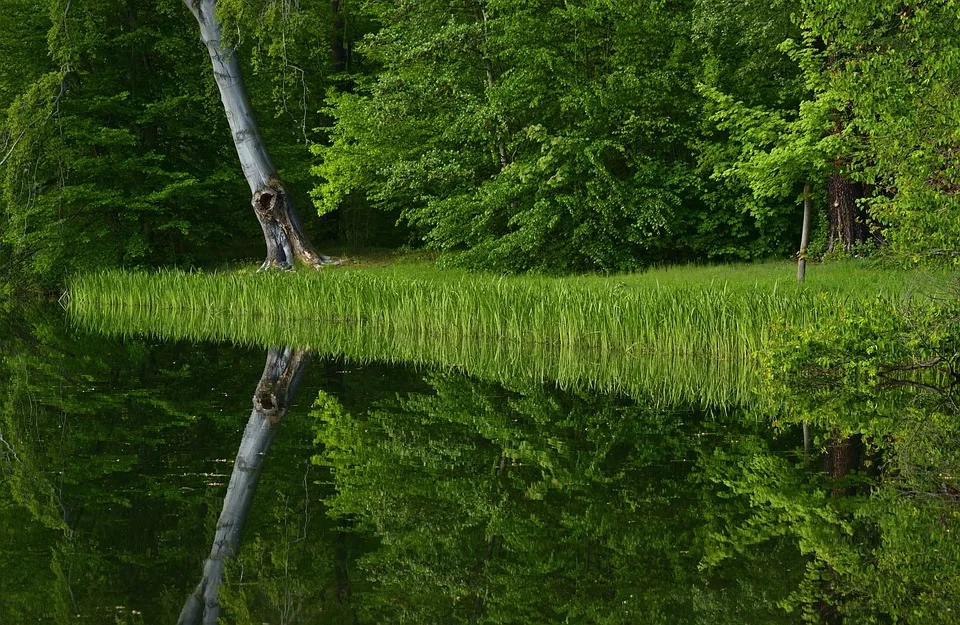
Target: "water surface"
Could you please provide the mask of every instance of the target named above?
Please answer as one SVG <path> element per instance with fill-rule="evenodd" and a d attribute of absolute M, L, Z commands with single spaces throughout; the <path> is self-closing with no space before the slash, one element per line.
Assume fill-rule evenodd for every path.
<path fill-rule="evenodd" d="M 959 497 L 943 467 L 953 466 L 950 402 L 914 393 L 864 405 L 829 406 L 839 424 L 852 413 L 897 414 L 918 424 L 913 442 L 836 434 L 841 429 L 815 424 L 805 446 L 802 426 L 785 411 L 763 412 L 746 400 L 749 389 L 723 389 L 724 379 L 707 379 L 716 366 L 704 362 L 701 385 L 721 389 L 708 395 L 671 391 L 672 365 L 644 364 L 644 371 L 658 371 L 663 383 L 619 386 L 563 383 L 518 364 L 514 375 L 469 375 L 454 362 L 429 365 L 346 357 L 321 346 L 234 347 L 229 344 L 151 338 L 148 332 L 117 338 L 81 329 L 56 308 L 16 308 L 3 313 L 0 419 L 0 464 L 0 623 L 207 623 L 218 616 L 231 623 L 643 623 L 954 622 L 960 592 Z"/>

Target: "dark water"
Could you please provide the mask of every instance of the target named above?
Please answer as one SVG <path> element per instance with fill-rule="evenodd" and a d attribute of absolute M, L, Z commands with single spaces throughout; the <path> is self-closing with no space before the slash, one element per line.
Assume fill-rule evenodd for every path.
<path fill-rule="evenodd" d="M 911 455 L 886 449 L 882 436 L 835 436 L 823 423 L 813 428 L 806 453 L 801 426 L 739 406 L 663 405 L 662 398 L 614 395 L 517 380 L 507 385 L 473 378 L 452 371 L 345 362 L 290 349 L 243 349 L 220 345 L 109 339 L 72 329 L 58 309 L 12 309 L 2 314 L 0 384 L 0 623 L 162 623 L 222 621 L 232 623 L 741 623 L 858 622 L 960 623 L 960 497 L 946 471 L 956 453 L 948 436 Z M 955 427 L 957 413 L 941 401 L 902 406 L 920 425 L 936 419 L 942 432 Z"/>

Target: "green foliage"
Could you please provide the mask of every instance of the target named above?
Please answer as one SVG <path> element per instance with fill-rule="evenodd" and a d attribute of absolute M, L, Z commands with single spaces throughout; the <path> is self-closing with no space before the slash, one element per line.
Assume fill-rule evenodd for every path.
<path fill-rule="evenodd" d="M 866 185 L 864 207 L 898 259 L 913 263 L 960 263 L 960 220 L 957 201 L 960 43 L 956 3 L 924 0 L 910 4 L 797 0 L 697 0 L 685 3 L 588 1 L 576 6 L 556 0 L 410 1 L 321 2 L 314 0 L 219 0 L 217 10 L 242 62 L 264 137 L 298 204 L 306 204 L 311 185 L 325 232 L 357 245 L 393 243 L 409 235 L 463 266 L 507 272 L 612 271 L 686 259 L 756 259 L 787 255 L 797 247 L 800 189 L 808 182 L 822 205 L 827 173 Z M 178 0 L 110 0 L 93 5 L 59 0 L 10 0 L 4 15 L 16 35 L 0 47 L 0 262 L 2 282 L 53 288 L 71 274 L 106 266 L 184 265 L 256 255 L 258 234 L 249 207 L 203 46 L 187 10 Z"/>
<path fill-rule="evenodd" d="M 231 202 L 237 207 L 245 206 L 243 186 L 235 172 L 225 123 L 204 68 L 205 56 L 184 6 L 171 0 L 159 0 L 145 4 L 119 0 L 91 5 L 36 1 L 31 13 L 50 5 L 46 32 L 39 27 L 26 39 L 37 73 L 25 77 L 13 99 L 2 103 L 7 112 L 0 120 L 0 129 L 10 145 L 3 168 L 0 243 L 12 263 L 1 270 L 7 277 L 52 288 L 70 273 L 95 267 L 181 261 L 204 256 L 203 247 L 237 230 L 224 226 Z"/>
<path fill-rule="evenodd" d="M 71 623 L 78 620 L 115 623 L 171 622 L 168 593 L 181 605 L 209 543 L 203 531 L 206 512 L 222 495 L 222 459 L 236 452 L 237 425 L 250 410 L 250 395 L 263 360 L 261 353 L 221 352 L 215 347 L 186 350 L 180 345 L 155 346 L 138 341 L 116 342 L 75 332 L 67 326 L 59 308 L 21 308 L 0 313 L 0 534 L 7 538 L 0 549 L 0 565 L 4 572 L 3 600 L 0 604 L 0 621 L 8 624 L 32 621 Z"/>
<path fill-rule="evenodd" d="M 960 109 L 957 104 L 955 77 L 960 69 L 960 40 L 955 2 L 876 3 L 811 0 L 802 2 L 801 23 L 804 28 L 807 51 L 806 72 L 842 115 L 843 150 L 836 153 L 850 161 L 846 174 L 877 189 L 867 204 L 870 214 L 885 227 L 884 233 L 894 252 L 912 262 L 949 260 L 954 266 L 960 258 L 960 216 L 956 196 L 957 165 L 955 156 Z"/>
<path fill-rule="evenodd" d="M 704 86 L 701 91 L 714 104 L 716 112 L 712 117 L 717 129 L 728 133 L 730 143 L 737 146 L 738 160 L 715 169 L 714 177 L 721 180 L 732 178 L 749 186 L 756 200 L 793 198 L 798 185 L 808 180 L 822 178 L 827 168 L 827 156 L 834 151 L 836 140 L 826 132 L 830 124 L 827 107 L 820 101 L 802 103 L 798 114 L 794 112 L 769 111 L 762 108 L 751 108 L 714 89 Z M 773 216 L 771 209 L 760 204 L 752 209 L 758 219 Z"/>
<path fill-rule="evenodd" d="M 911 372 L 921 372 L 925 375 L 914 380 L 918 385 L 927 382 L 948 384 L 960 365 L 960 334 L 956 329 L 960 310 L 954 297 L 942 299 L 915 298 L 906 303 L 884 298 L 839 305 L 834 316 L 820 318 L 805 327 L 785 322 L 776 329 L 761 356 L 761 365 L 770 384 L 787 384 L 813 406 L 840 396 L 872 405 L 870 398 L 884 387 L 899 384 L 909 385 Z M 843 431 L 845 435 L 870 432 L 870 425 L 862 424 Z M 832 408 L 821 412 L 835 422 Z"/>
<path fill-rule="evenodd" d="M 804 550 L 814 556 L 809 571 L 810 583 L 795 593 L 792 602 L 813 622 L 817 604 L 825 602 L 835 613 L 854 622 L 938 623 L 960 596 L 957 568 L 960 554 L 951 530 L 958 518 L 956 504 L 959 430 L 957 418 L 956 387 L 960 340 L 957 321 L 960 311 L 954 291 L 935 299 L 915 298 L 906 302 L 883 298 L 842 305 L 836 316 L 820 319 L 804 327 L 785 323 L 774 332 L 762 356 L 763 392 L 784 398 L 774 420 L 783 429 L 803 423 L 818 435 L 812 441 L 834 464 L 826 475 L 801 474 L 798 467 L 769 455 L 740 461 L 727 477 L 718 479 L 750 498 L 754 509 L 744 531 L 726 535 L 719 544 L 738 545 L 737 550 L 785 532 L 799 536 Z M 861 460 L 841 459 L 836 450 L 861 446 Z M 872 473 L 883 480 L 868 491 L 862 486 Z M 839 497 L 852 487 L 856 495 Z"/>
<path fill-rule="evenodd" d="M 335 19 L 344 19 L 343 14 L 335 15 L 330 2 L 275 0 L 217 0 L 217 11 L 223 22 L 226 35 L 236 47 L 245 73 L 245 79 L 265 141 L 285 183 L 292 190 L 296 204 L 311 204 L 307 193 L 312 183 L 308 147 L 326 138 L 317 128 L 328 124 L 330 119 L 319 111 L 327 90 L 339 88 L 331 58 L 331 47 L 335 37 L 346 37 L 345 46 L 364 28 L 362 22 L 351 20 L 336 32 Z"/>
<path fill-rule="evenodd" d="M 788 254 L 795 249 L 799 231 L 798 188 L 805 182 L 799 154 L 792 154 L 790 133 L 799 134 L 793 127 L 805 90 L 800 69 L 780 45 L 800 32 L 790 16 L 797 4 L 789 0 L 776 2 L 700 0 L 694 4 L 693 42 L 699 45 L 703 56 L 697 72 L 698 90 L 703 98 L 698 121 L 700 135 L 695 143 L 700 181 L 698 193 L 707 208 L 697 215 L 702 250 L 711 256 L 749 258 Z"/>
<path fill-rule="evenodd" d="M 764 376 L 765 392 L 783 397 L 786 412 L 781 418 L 788 423 L 807 422 L 836 437 L 864 436 L 885 454 L 887 465 L 898 472 L 898 487 L 911 492 L 935 492 L 943 487 L 944 475 L 950 485 L 960 456 L 948 450 L 955 446 L 956 428 L 954 397 L 960 361 L 960 334 L 957 323 L 960 307 L 953 292 L 940 298 L 918 298 L 905 303 L 882 299 L 841 307 L 836 317 L 820 320 L 804 328 L 787 323 L 772 334 L 768 346 L 761 353 L 761 370 Z"/>
<path fill-rule="evenodd" d="M 314 413 L 321 451 L 315 461 L 330 468 L 338 491 L 327 501 L 333 515 L 350 519 L 359 533 L 372 533 L 378 542 L 357 560 L 356 575 L 367 582 L 353 597 L 362 622 L 421 623 L 653 623 L 780 622 L 776 603 L 759 600 L 783 591 L 778 584 L 761 583 L 763 567 L 744 562 L 734 576 L 744 594 L 728 593 L 728 571 L 703 576 L 694 571 L 699 555 L 696 529 L 710 509 L 698 496 L 699 483 L 690 475 L 691 460 L 714 442 L 705 416 L 678 408 L 652 411 L 646 398 L 639 403 L 590 392 L 566 392 L 537 384 L 495 385 L 450 373 L 428 374 L 430 390 L 381 401 L 365 413 L 346 410 L 325 392 L 320 395 Z M 794 563 L 781 558 L 779 580 L 789 579 Z M 772 554 L 765 551 L 755 555 L 760 561 Z"/>
<path fill-rule="evenodd" d="M 758 438 L 747 445 L 719 451 L 704 460 L 704 477 L 717 487 L 728 489 L 706 546 L 707 555 L 703 563 L 709 569 L 728 558 L 734 558 L 783 541 L 794 542 L 808 558 L 803 579 L 778 605 L 809 623 L 829 622 L 829 613 L 852 623 L 939 623 L 960 597 L 960 586 L 956 583 L 960 551 L 951 530 L 959 518 L 955 503 L 943 496 L 904 491 L 895 474 L 869 482 L 873 486 L 845 493 L 837 485 L 866 484 L 868 477 L 854 473 L 842 480 L 806 468 L 801 461 L 786 457 Z"/>
<path fill-rule="evenodd" d="M 363 10 L 382 24 L 380 30 L 366 38 L 360 51 L 379 70 L 361 79 L 357 91 L 331 96 L 332 145 L 314 147 L 321 160 L 316 171 L 322 182 L 315 192 L 323 213 L 335 209 L 357 193 L 379 207 L 401 207 L 403 218 L 418 228 L 428 245 L 443 250 L 466 249 L 457 262 L 501 271 L 628 268 L 673 255 L 673 215 L 682 210 L 693 184 L 686 145 L 691 103 L 684 12 L 659 3 L 621 4 L 590 2 L 580 8 L 551 1 L 534 6 L 511 1 L 452 5 L 428 1 L 404 8 L 369 1 Z"/>

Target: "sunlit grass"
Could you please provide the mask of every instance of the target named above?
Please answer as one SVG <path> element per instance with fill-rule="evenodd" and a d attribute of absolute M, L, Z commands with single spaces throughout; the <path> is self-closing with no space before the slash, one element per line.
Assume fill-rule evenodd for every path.
<path fill-rule="evenodd" d="M 248 345 L 292 344 L 343 357 L 458 367 L 469 373 L 502 379 L 515 375 L 661 397 L 727 403 L 748 395 L 752 383 L 751 354 L 763 344 L 774 323 L 804 324 L 833 310 L 836 304 L 863 298 L 907 296 L 932 276 L 852 264 L 815 267 L 805 285 L 795 283 L 790 263 L 673 268 L 621 276 L 586 276 L 569 278 L 503 277 L 439 270 L 428 264 L 290 273 L 105 272 L 78 277 L 70 283 L 70 312 L 81 325 L 110 334 L 144 334 L 194 340 L 225 340 Z"/>

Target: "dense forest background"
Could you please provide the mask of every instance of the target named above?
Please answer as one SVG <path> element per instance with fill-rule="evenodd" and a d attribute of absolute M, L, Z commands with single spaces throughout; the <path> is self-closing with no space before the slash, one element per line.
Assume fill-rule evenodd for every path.
<path fill-rule="evenodd" d="M 830 0 L 538 1 L 498 0 L 219 0 L 219 11 L 241 61 L 267 144 L 315 240 L 343 246 L 410 244 L 448 251 L 452 262 L 500 271 L 626 270 L 671 261 L 753 259 L 797 252 L 804 185 L 810 185 L 819 215 L 811 255 L 883 249 L 900 262 L 956 262 L 960 254 L 958 150 L 960 146 L 960 13 L 955 1 Z M 11 35 L 0 42 L 0 283 L 54 287 L 70 273 L 108 266 L 200 265 L 261 256 L 263 245 L 195 20 L 180 0 L 8 0 L 3 15 Z"/>

